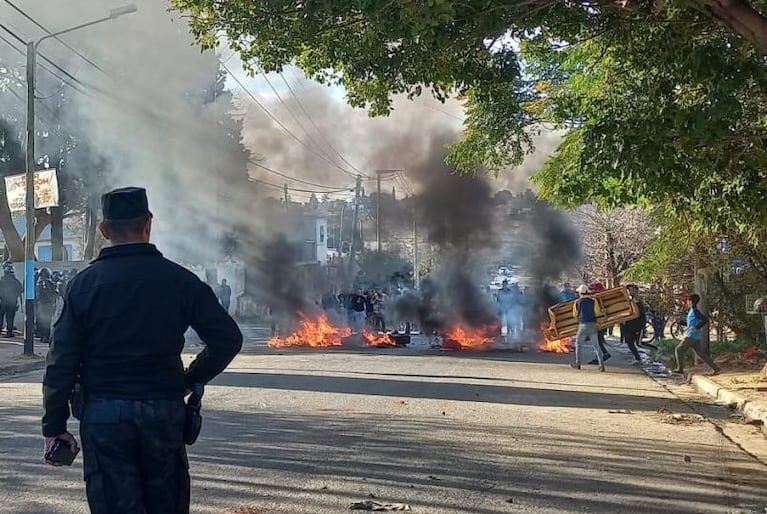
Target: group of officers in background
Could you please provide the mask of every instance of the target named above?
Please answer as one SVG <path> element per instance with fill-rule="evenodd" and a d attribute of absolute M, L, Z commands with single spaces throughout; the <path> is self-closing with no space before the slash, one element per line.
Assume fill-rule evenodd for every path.
<path fill-rule="evenodd" d="M 51 326 L 57 312 L 61 307 L 63 298 L 67 284 L 77 272 L 77 270 L 53 271 L 46 267 L 35 270 L 36 299 L 35 306 L 35 335 L 40 338 L 42 343 L 50 345 L 51 335 Z M 7 337 L 14 337 L 16 330 L 14 324 L 16 316 L 24 301 L 24 289 L 23 285 L 16 276 L 14 265 L 10 262 L 2 263 L 3 275 L 0 279 L 0 331 Z"/>

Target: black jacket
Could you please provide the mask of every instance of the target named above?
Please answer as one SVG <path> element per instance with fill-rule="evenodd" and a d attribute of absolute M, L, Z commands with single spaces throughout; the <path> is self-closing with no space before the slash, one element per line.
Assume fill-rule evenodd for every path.
<path fill-rule="evenodd" d="M 44 402 L 43 433 L 49 437 L 65 432 L 68 415 L 68 397 L 79 374 L 87 398 L 148 400 L 159 399 L 182 399 L 185 390 L 195 383 L 207 383 L 224 369 L 241 349 L 243 336 L 236 324 L 219 303 L 211 288 L 186 269 L 168 260 L 151 244 L 130 244 L 105 248 L 91 266 L 77 275 L 68 285 L 61 315 L 54 325 L 53 339 L 47 356 L 43 387 Z M 191 326 L 207 346 L 185 372 L 181 359 L 185 332 Z"/>

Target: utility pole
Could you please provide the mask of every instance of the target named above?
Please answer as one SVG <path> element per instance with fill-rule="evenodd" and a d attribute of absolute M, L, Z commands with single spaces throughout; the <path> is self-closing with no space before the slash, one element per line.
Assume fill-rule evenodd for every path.
<path fill-rule="evenodd" d="M 353 282 L 352 276 L 354 259 L 356 248 L 356 241 L 355 232 L 357 229 L 359 215 L 360 197 L 362 181 L 362 176 L 358 174 L 356 179 L 354 207 L 352 225 L 352 235 L 349 256 L 348 271 L 348 275 L 350 282 Z"/>
<path fill-rule="evenodd" d="M 26 56 L 27 104 L 27 116 L 26 177 L 25 222 L 26 228 L 24 278 L 25 300 L 25 312 L 24 355 L 34 355 L 35 302 L 34 252 L 35 236 L 35 210 L 34 201 L 35 191 L 34 182 L 35 160 L 35 92 L 36 43 L 32 41 L 27 43 Z"/>
<path fill-rule="evenodd" d="M 35 239 L 35 187 L 34 183 L 35 161 L 35 79 L 36 57 L 37 48 L 44 40 L 52 38 L 103 22 L 113 20 L 121 16 L 135 12 L 139 9 L 133 3 L 110 10 L 108 16 L 84 23 L 62 30 L 48 34 L 37 40 L 28 42 L 26 46 L 27 113 L 26 128 L 26 158 L 25 183 L 26 191 L 25 220 L 26 228 L 24 272 L 25 312 L 24 355 L 34 355 L 35 297 L 34 263 L 35 259 L 34 251 Z"/>
<path fill-rule="evenodd" d="M 417 219 L 414 212 L 413 225 L 413 269 L 414 285 L 414 289 L 418 290 L 420 287 L 419 256 L 418 251 L 418 242 L 417 223 Z"/>
<path fill-rule="evenodd" d="M 381 250 L 381 232 L 380 227 L 381 223 L 380 216 L 381 185 L 381 177 L 382 171 L 376 171 L 377 179 L 377 190 L 376 213 L 376 234 L 377 250 L 380 254 Z"/>
<path fill-rule="evenodd" d="M 283 187 L 285 208 L 286 212 L 288 212 L 289 199 L 288 188 L 288 184 L 284 182 L 284 189 Z"/>

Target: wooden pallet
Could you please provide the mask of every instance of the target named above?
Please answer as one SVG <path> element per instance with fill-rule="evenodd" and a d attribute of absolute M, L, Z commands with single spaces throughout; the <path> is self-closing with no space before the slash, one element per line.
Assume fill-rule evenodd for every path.
<path fill-rule="evenodd" d="M 603 313 L 597 320 L 598 329 L 602 329 L 637 318 L 639 314 L 636 303 L 631 300 L 627 289 L 623 286 L 605 290 L 591 295 L 599 304 Z M 577 333 L 578 321 L 573 315 L 573 306 L 576 300 L 566 302 L 554 305 L 548 309 L 550 322 L 550 326 L 544 329 L 544 337 L 549 341 L 555 341 L 567 337 L 573 337 Z"/>

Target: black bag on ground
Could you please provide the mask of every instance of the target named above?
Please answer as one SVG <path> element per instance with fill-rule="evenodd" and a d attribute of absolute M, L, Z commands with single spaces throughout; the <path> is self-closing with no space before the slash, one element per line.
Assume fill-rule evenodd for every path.
<path fill-rule="evenodd" d="M 194 444 L 199 436 L 202 425 L 202 418 L 200 413 L 202 397 L 204 393 L 204 388 L 202 384 L 195 384 L 192 389 L 192 393 L 187 401 L 185 414 L 184 441 L 186 445 L 190 445 Z"/>

